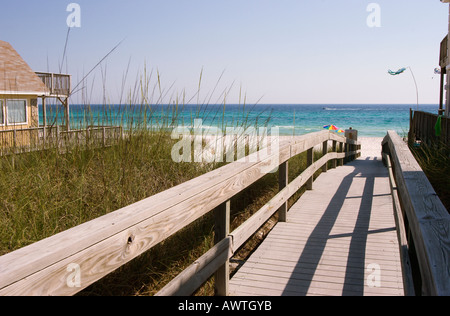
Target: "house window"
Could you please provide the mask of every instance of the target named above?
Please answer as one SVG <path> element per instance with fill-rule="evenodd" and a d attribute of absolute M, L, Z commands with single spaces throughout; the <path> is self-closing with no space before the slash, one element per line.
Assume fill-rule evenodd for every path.
<path fill-rule="evenodd" d="M 0 100 L 0 125 L 4 125 L 4 111 L 3 102 L 4 101 Z"/>
<path fill-rule="evenodd" d="M 27 117 L 26 100 L 7 100 L 6 102 L 7 118 L 7 123 L 10 124 L 26 124 L 27 122 Z"/>

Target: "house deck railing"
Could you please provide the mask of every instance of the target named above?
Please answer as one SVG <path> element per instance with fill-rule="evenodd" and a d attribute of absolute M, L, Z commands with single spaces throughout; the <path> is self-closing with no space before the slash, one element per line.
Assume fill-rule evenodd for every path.
<path fill-rule="evenodd" d="M 64 74 L 47 73 L 41 72 L 36 72 L 36 74 L 43 82 L 50 91 L 50 96 L 57 97 L 69 97 L 71 90 L 71 76 Z"/>

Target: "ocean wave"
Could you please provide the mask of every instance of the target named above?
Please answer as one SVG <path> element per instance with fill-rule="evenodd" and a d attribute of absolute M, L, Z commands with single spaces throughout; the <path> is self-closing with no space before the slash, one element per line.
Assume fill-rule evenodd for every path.
<path fill-rule="evenodd" d="M 360 111 L 365 109 L 362 108 L 337 108 L 323 107 L 323 110 L 330 111 Z"/>

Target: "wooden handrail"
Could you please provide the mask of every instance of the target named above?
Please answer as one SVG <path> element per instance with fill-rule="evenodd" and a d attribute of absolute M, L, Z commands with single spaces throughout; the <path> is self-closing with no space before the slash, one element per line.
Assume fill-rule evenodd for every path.
<path fill-rule="evenodd" d="M 393 201 L 394 215 L 395 220 L 396 224 L 400 255 L 402 265 L 403 285 L 405 296 L 414 296 L 415 294 L 414 284 L 411 264 L 409 254 L 409 248 L 407 234 L 405 224 L 404 216 L 402 211 L 397 187 L 390 157 L 388 154 L 382 152 L 383 160 L 385 163 L 388 170 L 389 178 L 389 182 Z"/>
<path fill-rule="evenodd" d="M 0 257 L 0 295 L 73 295 L 151 248 L 217 207 L 225 203 L 238 193 L 265 175 L 265 170 L 272 167 L 275 160 L 278 166 L 297 155 L 329 140 L 350 144 L 354 150 L 346 153 L 330 153 L 309 167 L 305 173 L 281 190 L 274 199 L 260 210 L 258 215 L 245 223 L 245 229 L 235 230 L 204 255 L 199 262 L 182 275 L 181 280 L 184 285 L 183 277 L 191 275 L 188 279 L 195 279 L 199 282 L 216 271 L 229 257 L 247 237 L 251 229 L 255 228 L 286 199 L 316 170 L 330 159 L 341 159 L 358 154 L 359 143 L 328 131 L 322 131 L 292 138 L 279 144 L 278 150 L 266 151 L 260 151 L 143 200 L 40 241 Z M 79 276 L 80 283 L 67 282 L 74 272 Z M 253 155 L 263 159 L 251 159 Z M 181 281 L 179 276 L 175 282 Z M 195 288 L 191 283 L 190 289 Z"/>
<path fill-rule="evenodd" d="M 190 295 L 196 290 L 198 286 L 205 282 L 211 274 L 206 273 L 199 267 L 200 263 L 209 262 L 211 253 L 217 253 L 222 254 L 222 260 L 216 262 L 213 268 L 217 269 L 231 257 L 269 218 L 273 216 L 284 203 L 307 182 L 312 175 L 330 160 L 335 159 L 344 158 L 346 153 L 329 153 L 321 158 L 310 166 L 292 182 L 277 194 L 266 204 L 250 218 L 246 221 L 203 256 L 181 273 L 162 289 L 157 294 L 157 296 L 183 296 Z M 224 244 L 228 245 L 228 249 L 222 249 Z M 223 256 L 227 251 L 228 257 Z"/>
<path fill-rule="evenodd" d="M 329 160 L 342 159 L 352 156 L 356 156 L 360 151 L 356 146 L 361 146 L 356 141 L 347 140 L 349 144 L 355 146 L 354 151 L 338 153 L 334 152 L 327 153 L 317 161 L 312 163 L 294 180 L 282 189 L 267 203 L 250 218 L 232 232 L 190 266 L 181 273 L 156 294 L 158 296 L 183 296 L 190 295 L 202 284 L 210 277 L 212 273 L 229 260 L 233 255 L 263 224 L 276 213 L 283 204 L 304 185 L 310 180 L 315 172 L 322 168 Z M 291 155 L 288 159 L 306 151 L 310 151 L 311 147 L 293 144 Z M 217 254 L 214 263 L 211 257 L 211 254 Z M 325 148 L 329 139 L 322 142 Z M 330 134 L 330 139 L 335 140 L 334 134 Z M 220 256 L 222 260 L 216 258 Z M 320 145 L 320 141 L 316 144 Z M 223 247 L 227 244 L 227 248 Z M 303 144 L 299 141 L 298 144 Z"/>
<path fill-rule="evenodd" d="M 389 131 L 383 141 L 383 152 L 389 154 L 393 169 L 402 211 L 406 219 L 408 240 L 409 248 L 414 244 L 414 251 L 409 254 L 416 256 L 420 273 L 420 279 L 414 278 L 416 292 L 425 295 L 450 295 L 450 272 L 449 268 L 450 256 L 450 215 L 435 192 L 430 183 L 409 149 L 407 145 L 395 131 Z M 417 288 L 421 283 L 421 288 Z"/>

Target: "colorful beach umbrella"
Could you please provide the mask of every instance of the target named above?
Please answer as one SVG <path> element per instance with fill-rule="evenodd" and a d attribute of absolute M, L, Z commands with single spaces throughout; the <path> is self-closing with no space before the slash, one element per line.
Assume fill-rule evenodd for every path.
<path fill-rule="evenodd" d="M 336 132 L 341 133 L 345 133 L 345 131 L 341 129 L 340 129 Z"/>
<path fill-rule="evenodd" d="M 339 130 L 339 128 L 337 126 L 333 125 L 327 125 L 323 126 L 324 129 L 331 130 Z"/>

